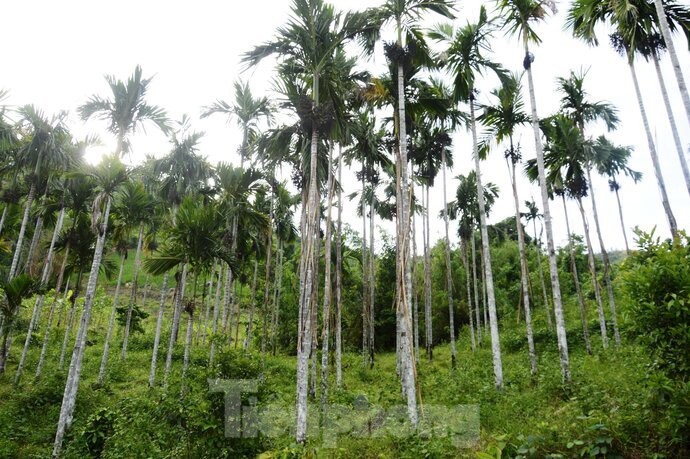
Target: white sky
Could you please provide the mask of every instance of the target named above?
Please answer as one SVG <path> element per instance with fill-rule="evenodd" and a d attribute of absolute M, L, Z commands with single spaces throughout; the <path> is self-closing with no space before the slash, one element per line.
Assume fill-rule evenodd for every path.
<path fill-rule="evenodd" d="M 155 75 L 147 101 L 164 107 L 172 119 L 179 120 L 184 113 L 192 116 L 194 129 L 206 132 L 200 148 L 212 163 L 220 161 L 238 162 L 236 151 L 241 137 L 237 128 L 220 117 L 198 120 L 201 108 L 217 99 L 232 100 L 232 83 L 239 78 L 248 79 L 254 93 L 271 95 L 272 66 L 269 61 L 246 73 L 239 62 L 242 53 L 272 37 L 276 28 L 286 22 L 290 4 L 288 0 L 219 1 L 123 0 L 108 3 L 90 0 L 22 0 L 3 3 L 4 66 L 0 74 L 0 88 L 11 90 L 7 105 L 32 103 L 51 114 L 63 109 L 70 111 L 69 125 L 78 136 L 97 132 L 106 144 L 89 152 L 89 161 L 96 161 L 101 154 L 114 148 L 114 142 L 97 120 L 83 125 L 76 115 L 76 108 L 92 94 L 109 95 L 103 75 L 108 73 L 125 80 L 137 64 L 142 65 L 145 77 Z M 630 244 L 634 225 L 649 230 L 656 224 L 658 236 L 670 235 L 662 209 L 632 82 L 625 61 L 609 48 L 607 34 L 601 33 L 602 46 L 594 49 L 572 39 L 563 26 L 567 3 L 561 2 L 559 13 L 536 28 L 544 43 L 532 50 L 537 59 L 533 65 L 539 116 L 545 116 L 557 110 L 559 99 L 554 90 L 556 76 L 567 76 L 570 70 L 590 67 L 586 85 L 592 99 L 609 101 L 620 109 L 621 129 L 608 135 L 614 142 L 635 147 L 630 166 L 644 174 L 643 180 L 638 186 L 623 177 L 621 195 Z M 658 149 L 671 204 L 680 228 L 689 228 L 688 199 L 654 70 L 651 64 L 638 62 L 638 75 Z M 514 214 L 507 169 L 499 151 L 482 164 L 484 180 L 496 183 L 502 192 L 488 222 L 495 222 Z M 595 183 L 604 238 L 610 248 L 624 248 L 614 195 L 608 191 L 607 179 L 595 178 Z M 134 161 L 148 153 L 160 156 L 170 151 L 166 138 L 152 128 L 133 137 Z M 495 59 L 512 71 L 521 70 L 523 54 L 517 41 L 497 33 L 494 44 Z M 690 145 L 690 132 L 670 64 L 665 56 L 662 65 L 684 146 Z M 449 177 L 466 173 L 472 168 L 470 136 L 458 132 L 454 146 L 455 165 Z M 455 25 L 476 20 L 480 1 L 470 0 L 461 3 Z M 557 245 L 566 242 L 565 226 L 561 204 L 551 204 Z M 523 160 L 534 156 L 534 141 L 529 127 L 517 135 L 523 146 Z M 522 178 L 518 179 L 521 203 L 532 196 L 542 208 L 538 190 Z M 333 0 L 336 7 L 358 9 L 379 4 L 379 0 Z M 432 193 L 431 212 L 435 219 L 443 205 L 439 179 Z M 684 38 L 675 40 L 682 68 L 690 68 L 690 60 Z M 344 217 L 355 229 L 362 227 L 350 202 L 346 203 Z M 384 72 L 386 63 L 380 55 L 365 65 L 376 74 Z M 583 233 L 575 205 L 569 205 L 573 232 Z M 443 223 L 436 218 L 432 224 L 432 240 L 443 236 Z M 480 102 L 497 83 L 488 80 L 480 85 Z M 352 172 L 344 175 L 346 191 L 358 188 Z M 449 181 L 449 200 L 454 195 L 455 181 Z M 587 134 L 598 135 L 604 130 L 594 126 Z M 391 234 L 393 224 L 382 225 Z"/>

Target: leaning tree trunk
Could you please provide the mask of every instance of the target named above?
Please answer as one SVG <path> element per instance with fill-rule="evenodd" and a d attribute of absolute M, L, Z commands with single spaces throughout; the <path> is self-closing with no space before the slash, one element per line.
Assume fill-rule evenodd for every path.
<path fill-rule="evenodd" d="M 126 319 L 121 355 L 121 360 L 125 360 L 131 325 L 132 312 L 136 302 L 139 268 L 144 232 L 144 222 L 140 223 L 137 246 L 133 268 L 132 281 L 132 285 Z"/>
<path fill-rule="evenodd" d="M 97 383 L 99 385 L 103 384 L 105 375 L 109 352 L 110 341 L 114 327 L 122 279 L 124 267 L 125 254 L 121 254 L 120 266 L 116 288 L 113 299 L 113 303 L 107 332 L 104 344 L 104 348 L 98 376 Z"/>
<path fill-rule="evenodd" d="M 470 113 L 474 160 L 475 164 L 478 202 L 479 208 L 480 226 L 484 264 L 485 283 L 488 299 L 488 306 L 493 365 L 496 388 L 500 390 L 503 388 L 503 372 L 495 297 L 488 235 L 486 221 L 486 209 L 483 184 L 482 186 L 480 161 L 478 151 L 476 127 L 473 96 L 470 99 Z"/>
<path fill-rule="evenodd" d="M 23 370 L 31 339 L 34 329 L 38 324 L 45 297 L 45 294 L 40 294 L 36 300 L 25 342 L 15 378 L 15 384 L 19 384 Z M 54 229 L 51 241 L 43 268 L 40 284 L 45 285 L 47 282 L 51 273 L 54 255 L 55 244 L 62 227 L 66 208 L 62 207 L 59 213 Z M 52 317 L 53 305 L 50 314 Z"/>
<path fill-rule="evenodd" d="M 683 149 L 682 143 L 679 136 L 678 130 L 666 87 L 660 67 L 657 55 L 653 51 L 652 56 L 664 103 L 671 128 L 675 146 L 680 162 L 687 190 L 690 195 L 690 173 Z"/>
<path fill-rule="evenodd" d="M 183 307 L 183 302 L 186 285 L 188 269 L 188 264 L 184 263 L 177 291 L 173 308 L 174 316 L 166 358 L 164 373 L 164 380 L 163 382 L 164 388 L 167 388 L 168 378 L 172 363 L 172 355 L 175 343 L 175 336 L 174 329 L 176 328 L 175 321 L 176 319 L 179 326 L 179 319 L 181 315 Z"/>
<path fill-rule="evenodd" d="M 6 202 L 2 214 L 0 218 L 0 234 L 2 234 L 2 233 L 6 219 L 7 214 L 8 212 L 8 208 L 12 205 L 8 202 Z"/>
<path fill-rule="evenodd" d="M 39 242 L 41 238 L 43 229 L 43 219 L 40 215 L 36 221 L 34 232 L 29 248 L 26 261 L 24 264 L 24 271 L 28 274 L 33 277 L 34 274 L 33 271 L 34 260 Z M 43 203 L 39 204 L 43 206 Z"/>
<path fill-rule="evenodd" d="M 471 287 L 471 276 L 469 267 L 468 256 L 468 252 L 467 241 L 465 240 L 462 244 L 461 251 L 462 249 L 463 262 L 465 270 L 466 284 L 467 297 L 468 313 L 470 324 L 470 329 L 471 347 L 473 352 L 476 351 L 476 345 L 475 328 L 473 316 L 472 300 Z"/>
<path fill-rule="evenodd" d="M 336 384 L 338 388 L 342 388 L 342 209 L 343 205 L 342 200 L 342 147 L 339 146 L 338 173 L 338 194 L 337 192 L 338 207 L 336 233 L 336 304 L 335 325 L 336 329 L 335 333 L 336 361 Z M 281 253 L 281 265 L 282 263 L 282 251 Z M 282 265 L 281 267 L 281 276 L 282 274 Z"/>
<path fill-rule="evenodd" d="M 455 327 L 454 318 L 453 285 L 449 233 L 449 221 L 447 200 L 446 187 L 446 166 L 445 149 L 443 149 L 441 162 L 442 166 L 443 190 L 444 218 L 445 240 L 446 285 L 448 297 L 449 319 L 450 344 L 451 348 L 451 361 L 453 370 L 456 365 Z"/>
<path fill-rule="evenodd" d="M 568 235 L 568 246 L 574 283 L 576 290 L 578 301 L 580 314 L 583 330 L 583 336 L 586 348 L 588 354 L 592 355 L 592 350 L 587 318 L 586 306 L 579 279 L 573 243 L 572 234 L 570 230 L 569 219 L 565 198 L 565 195 L 561 195 L 565 216 L 566 227 Z"/>
<path fill-rule="evenodd" d="M 611 322 L 613 327 L 616 346 L 620 346 L 620 335 L 617 322 L 617 318 L 615 300 L 613 293 L 613 287 L 611 279 L 611 266 L 609 257 L 603 239 L 600 227 L 597 210 L 593 184 L 591 177 L 590 169 L 588 167 L 587 173 L 589 188 L 596 231 L 604 264 L 604 274 L 610 308 L 611 310 Z"/>
<path fill-rule="evenodd" d="M 629 60 L 629 67 L 633 81 L 640 111 L 648 143 L 649 150 L 652 161 L 659 190 L 661 195 L 662 205 L 665 211 L 667 219 L 669 223 L 670 230 L 673 238 L 677 238 L 677 224 L 669 202 L 665 184 L 653 138 L 650 128 L 639 85 L 633 61 Z"/>
<path fill-rule="evenodd" d="M 76 287 L 73 293 L 72 300 L 71 299 L 72 306 L 69 313 L 68 320 L 65 330 L 58 367 L 59 370 L 62 370 L 66 353 L 67 344 L 72 331 L 72 329 L 77 308 L 77 303 L 82 281 L 83 272 L 80 268 L 77 278 Z M 68 293 L 66 290 L 65 300 Z"/>
<path fill-rule="evenodd" d="M 22 247 L 31 208 L 35 195 L 36 189 L 35 183 L 32 183 L 28 194 L 25 208 L 21 225 L 19 234 L 16 242 L 15 249 L 9 273 L 8 280 L 14 278 L 17 271 Z"/>
<path fill-rule="evenodd" d="M 322 349 L 321 360 L 321 412 L 325 419 L 326 412 L 328 380 L 329 335 L 331 294 L 332 290 L 331 282 L 332 278 L 331 271 L 331 227 L 332 221 L 331 212 L 333 196 L 332 150 L 332 146 L 329 150 L 328 165 L 327 192 L 326 228 L 324 236 L 325 242 L 324 248 L 325 258 L 325 271 L 324 284 L 323 307 Z"/>
<path fill-rule="evenodd" d="M 108 195 L 105 207 L 102 224 L 100 225 L 86 292 L 83 310 L 71 360 L 60 412 L 52 455 L 54 459 L 59 457 L 65 432 L 71 425 L 78 389 L 89 323 L 96 290 L 99 271 L 102 259 L 112 198 Z"/>
<path fill-rule="evenodd" d="M 167 287 L 169 274 L 167 271 L 164 275 L 163 282 L 161 289 L 161 297 L 159 305 L 158 315 L 156 325 L 156 330 L 154 340 L 149 379 L 148 381 L 149 387 L 153 387 L 155 380 L 157 362 L 158 352 L 160 341 L 162 326 L 165 305 L 167 294 Z"/>
<path fill-rule="evenodd" d="M 536 100 L 527 35 L 523 35 L 523 40 L 525 55 L 525 65 L 527 73 L 532 125 L 535 143 L 539 185 L 542 199 L 544 222 L 546 233 L 553 301 L 557 338 L 563 382 L 570 383 L 571 377 L 568 347 L 560 285 L 558 274 L 558 268 L 556 256 L 548 194 L 544 161 L 544 156 L 539 125 L 539 119 L 536 106 Z"/>
<path fill-rule="evenodd" d="M 683 76 L 679 61 L 675 49 L 670 29 L 664 9 L 664 5 L 662 0 L 654 0 L 654 3 L 658 20 L 658 24 L 668 50 L 681 96 L 689 123 L 690 123 L 690 97 Z"/>
<path fill-rule="evenodd" d="M 49 313 L 43 339 L 43 342 L 39 359 L 35 375 L 35 379 L 40 378 L 50 338 L 51 330 L 56 307 L 63 282 L 65 269 L 69 254 L 69 241 L 66 245 L 60 270 L 56 284 L 55 292 Z M 68 287 L 68 283 L 65 288 L 65 291 Z"/>
<path fill-rule="evenodd" d="M 518 235 L 518 246 L 520 259 L 521 279 L 523 298 L 523 304 L 525 315 L 526 329 L 530 362 L 530 371 L 533 376 L 537 374 L 537 364 L 533 333 L 530 303 L 528 282 L 529 278 L 524 232 L 521 220 L 519 205 L 519 200 L 516 179 L 515 164 L 509 159 L 507 159 L 514 200 L 515 210 L 516 227 Z"/>
<path fill-rule="evenodd" d="M 608 348 L 608 340 L 606 322 L 601 295 L 600 287 L 597 275 L 595 260 L 589 233 L 589 228 L 583 206 L 580 198 L 576 198 L 582 219 L 588 253 L 588 259 L 591 277 L 596 301 L 602 339 L 603 348 Z"/>
<path fill-rule="evenodd" d="M 627 254 L 631 254 L 630 253 L 626 231 L 626 227 L 624 221 L 623 212 L 618 190 L 617 186 L 614 191 L 616 198 L 618 208 L 619 218 L 624 239 Z"/>

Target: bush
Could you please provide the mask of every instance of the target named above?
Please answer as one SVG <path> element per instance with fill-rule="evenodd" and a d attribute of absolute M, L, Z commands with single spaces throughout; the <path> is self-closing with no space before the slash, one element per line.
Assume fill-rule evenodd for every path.
<path fill-rule="evenodd" d="M 625 260 L 622 266 L 623 287 L 628 298 L 631 311 L 633 331 L 647 347 L 655 361 L 655 365 L 673 379 L 688 380 L 690 372 L 690 239 L 683 233 L 674 241 L 660 242 L 653 232 L 649 234 L 637 231 L 639 250 Z"/>

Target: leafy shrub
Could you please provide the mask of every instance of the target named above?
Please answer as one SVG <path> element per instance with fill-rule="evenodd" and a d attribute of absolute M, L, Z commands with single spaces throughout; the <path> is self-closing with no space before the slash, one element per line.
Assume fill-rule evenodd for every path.
<path fill-rule="evenodd" d="M 690 376 L 690 238 L 681 233 L 676 241 L 660 242 L 653 232 L 649 234 L 637 231 L 639 249 L 622 264 L 623 286 L 629 300 L 632 318 L 633 330 L 646 345 L 659 368 L 671 377 L 687 381 Z"/>

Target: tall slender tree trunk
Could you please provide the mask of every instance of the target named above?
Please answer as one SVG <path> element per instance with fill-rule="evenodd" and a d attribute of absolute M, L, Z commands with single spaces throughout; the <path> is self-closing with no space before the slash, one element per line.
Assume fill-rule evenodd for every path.
<path fill-rule="evenodd" d="M 406 397 L 408 417 L 411 424 L 416 427 L 418 422 L 417 401 L 417 379 L 415 363 L 413 355 L 411 308 L 412 308 L 411 285 L 410 240 L 410 190 L 408 182 L 408 171 L 406 119 L 404 83 L 404 71 L 402 65 L 397 65 L 397 71 L 398 105 L 397 110 L 398 128 L 397 189 L 398 195 L 397 232 L 398 260 L 398 288 L 396 309 L 401 320 L 400 328 L 401 362 L 401 368 L 403 391 Z M 398 19 L 397 28 L 399 46 L 403 46 L 401 24 Z"/>
<path fill-rule="evenodd" d="M 75 290 L 74 290 L 71 302 L 72 306 L 70 310 L 65 330 L 58 367 L 59 370 L 62 370 L 66 353 L 67 346 L 72 329 L 77 308 L 77 302 L 81 287 L 83 272 L 81 267 L 77 277 Z"/>
<path fill-rule="evenodd" d="M 540 244 L 537 244 L 541 240 L 537 238 L 536 224 L 536 220 L 533 220 L 533 226 L 535 246 L 536 251 L 540 283 L 543 299 L 544 306 L 546 314 L 548 326 L 550 331 L 553 331 L 553 324 L 547 292 L 543 274 L 541 259 L 541 249 Z"/>
<path fill-rule="evenodd" d="M 263 322 L 261 346 L 261 352 L 266 353 L 267 329 L 267 324 L 270 299 L 270 285 L 271 263 L 272 253 L 273 231 L 274 209 L 274 205 L 275 197 L 272 190 L 271 197 L 269 224 L 267 238 L 267 250 L 265 272 L 264 297 L 264 303 L 262 308 L 263 314 Z"/>
<path fill-rule="evenodd" d="M 652 58 L 659 83 L 664 103 L 671 128 L 674 142 L 681 166 L 687 190 L 690 195 L 690 173 L 683 149 L 682 143 L 679 136 L 678 130 L 666 87 L 660 67 L 658 58 L 656 53 L 652 51 Z"/>
<path fill-rule="evenodd" d="M 374 366 L 375 356 L 375 276 L 376 272 L 375 267 L 375 251 L 374 247 L 375 237 L 375 186 L 372 182 L 371 198 L 369 208 L 369 223 L 370 227 L 369 248 L 369 269 L 368 273 L 369 277 L 369 359 L 370 368 Z"/>
<path fill-rule="evenodd" d="M 556 256 L 548 194 L 547 189 L 543 150 L 539 125 L 539 119 L 536 106 L 536 99 L 531 64 L 527 35 L 523 35 L 523 42 L 526 60 L 528 64 L 526 69 L 527 73 L 532 125 L 535 143 L 539 185 L 542 199 L 544 222 L 546 232 L 547 244 L 554 310 L 557 338 L 563 382 L 570 383 L 571 376 L 567 338 L 565 324 Z"/>
<path fill-rule="evenodd" d="M 174 330 L 176 327 L 175 322 L 177 322 L 179 326 L 179 321 L 183 307 L 184 296 L 186 285 L 188 269 L 188 263 L 184 263 L 182 270 L 173 308 L 174 315 L 170 338 L 167 352 L 164 373 L 164 378 L 163 385 L 167 389 L 168 379 L 172 363 L 172 355 L 175 343 L 175 335 Z"/>
<path fill-rule="evenodd" d="M 514 200 L 516 227 L 518 235 L 518 246 L 520 259 L 521 279 L 523 299 L 523 305 L 525 313 L 525 317 L 529 356 L 530 360 L 530 371 L 533 376 L 537 374 L 537 365 L 536 352 L 534 342 L 528 282 L 529 280 L 529 272 L 527 262 L 526 247 L 523 227 L 521 222 L 521 218 L 518 193 L 516 179 L 515 164 L 509 159 L 507 159 Z"/>
<path fill-rule="evenodd" d="M 163 283 L 161 289 L 161 298 L 159 303 L 159 307 L 154 340 L 151 363 L 149 379 L 148 381 L 149 387 L 153 387 L 155 381 L 158 351 L 160 341 L 166 298 L 167 298 L 168 282 L 169 273 L 165 272 L 163 279 Z"/>
<path fill-rule="evenodd" d="M 184 396 L 185 390 L 185 382 L 186 374 L 189 364 L 189 356 L 192 344 L 193 326 L 193 314 L 189 313 L 188 315 L 187 324 L 185 345 L 184 352 L 182 372 L 182 378 L 181 376 L 182 383 L 181 392 Z"/>
<path fill-rule="evenodd" d="M 478 296 L 478 284 L 476 264 L 476 245 L 474 233 L 472 231 L 471 238 L 472 271 L 473 284 L 474 296 L 473 294 L 474 302 L 474 307 L 476 319 L 477 340 L 479 346 L 482 342 L 482 326 L 479 303 Z"/>
<path fill-rule="evenodd" d="M 15 377 L 15 385 L 20 382 L 32 335 L 35 328 L 38 324 L 45 297 L 44 293 L 37 296 L 37 298 L 25 341 L 24 346 Z M 42 285 L 46 284 L 51 273 L 54 256 L 54 250 L 56 242 L 62 227 L 65 211 L 63 206 L 60 211 L 54 228 L 52 237 L 44 265 L 40 281 Z"/>
<path fill-rule="evenodd" d="M 368 260 L 367 235 L 366 214 L 365 183 L 364 174 L 362 174 L 362 189 L 361 202 L 362 224 L 362 359 L 364 368 L 368 366 L 369 332 L 368 322 L 369 320 L 369 297 L 368 290 L 369 278 L 368 273 L 369 265 Z"/>
<path fill-rule="evenodd" d="M 318 159 L 318 144 L 319 140 L 317 130 L 313 129 L 311 134 L 309 180 L 307 199 L 303 201 L 304 210 L 303 215 L 302 249 L 300 265 L 300 291 L 297 354 L 296 383 L 296 424 L 295 437 L 297 443 L 304 444 L 307 438 L 307 404 L 309 380 L 308 365 L 312 347 L 312 317 L 314 313 L 313 292 L 317 284 L 315 277 L 318 255 L 315 251 L 318 237 L 319 224 L 317 210 L 319 204 L 317 175 Z M 313 104 L 318 105 L 319 75 L 315 74 L 313 80 Z"/>
<path fill-rule="evenodd" d="M 336 384 L 338 388 L 342 388 L 342 209 L 343 205 L 342 198 L 342 146 L 339 146 L 338 173 L 338 190 L 337 195 L 338 205 L 336 235 L 336 305 L 335 324 L 336 330 L 335 334 L 336 360 Z M 282 251 L 281 253 L 281 261 L 282 259 Z"/>
<path fill-rule="evenodd" d="M 596 265 L 590 237 L 589 232 L 589 228 L 583 206 L 580 198 L 576 198 L 576 201 L 581 214 L 588 253 L 588 259 L 591 277 L 596 301 L 602 339 L 602 344 L 604 348 L 608 348 L 608 340 L 605 316 L 603 306 L 603 302 L 601 296 L 601 292 L 596 269 Z"/>
<path fill-rule="evenodd" d="M 587 310 L 579 279 L 573 243 L 573 236 L 570 229 L 568 212 L 565 199 L 565 195 L 561 195 L 565 215 L 566 227 L 568 234 L 568 246 L 574 283 L 578 300 L 580 314 L 583 330 L 583 336 L 586 348 L 588 354 L 592 355 L 592 350 L 587 317 Z"/>
<path fill-rule="evenodd" d="M 486 223 L 486 209 L 483 184 L 482 186 L 480 161 L 478 153 L 477 138 L 473 96 L 469 100 L 470 108 L 471 126 L 473 146 L 473 152 L 476 174 L 478 204 L 479 206 L 480 228 L 482 243 L 482 250 L 484 261 L 484 268 L 485 282 L 488 299 L 488 306 L 493 365 L 495 380 L 495 385 L 497 389 L 502 390 L 503 386 L 503 372 L 496 306 L 488 235 Z"/>
<path fill-rule="evenodd" d="M 417 255 L 416 232 L 416 212 L 412 211 L 411 214 L 412 225 L 411 223 L 412 261 L 412 283 L 411 285 L 413 301 L 413 329 L 414 349 L 415 361 L 419 363 L 419 311 L 418 298 L 417 265 Z M 414 189 L 414 185 L 412 185 L 412 195 L 411 200 L 413 200 L 415 195 Z"/>
<path fill-rule="evenodd" d="M 272 353 L 275 357 L 277 350 L 277 338 L 279 334 L 280 305 L 282 284 L 283 266 L 283 242 L 279 240 L 279 257 L 277 265 L 278 273 L 274 294 L 274 322 L 273 328 L 274 332 L 272 336 Z"/>
<path fill-rule="evenodd" d="M 8 210 L 11 204 L 10 203 L 6 203 L 3 210 L 2 214 L 0 218 L 0 233 L 1 235 L 4 228 L 4 226 Z"/>
<path fill-rule="evenodd" d="M 589 184 L 589 189 L 592 206 L 594 221 L 604 265 L 604 275 L 611 312 L 611 321 L 614 331 L 614 338 L 616 346 L 620 346 L 620 335 L 617 322 L 617 318 L 615 300 L 613 292 L 613 287 L 611 279 L 611 264 L 602 235 L 598 217 L 594 188 L 591 176 L 590 168 L 587 168 L 587 176 Z"/>
<path fill-rule="evenodd" d="M 34 260 L 38 245 L 40 241 L 42 235 L 43 229 L 43 219 L 40 215 L 36 220 L 36 224 L 34 228 L 34 232 L 29 248 L 26 261 L 24 265 L 24 271 L 33 277 L 34 275 L 33 269 L 34 265 Z"/>
<path fill-rule="evenodd" d="M 122 279 L 124 268 L 125 255 L 123 253 L 120 258 L 120 266 L 116 288 L 116 290 L 113 299 L 113 303 L 107 332 L 98 376 L 97 380 L 97 384 L 101 385 L 104 381 L 109 351 L 110 341 L 114 327 Z"/>
<path fill-rule="evenodd" d="M 472 300 L 471 287 L 471 276 L 469 267 L 468 256 L 468 252 L 467 241 L 465 240 L 462 244 L 461 251 L 462 249 L 463 262 L 465 270 L 466 284 L 467 297 L 468 313 L 470 325 L 470 329 L 471 347 L 473 352 L 476 351 L 476 345 L 475 328 L 473 316 Z"/>
<path fill-rule="evenodd" d="M 209 366 L 213 366 L 215 358 L 216 345 L 216 335 L 218 331 L 218 321 L 220 312 L 221 302 L 220 304 L 222 286 L 223 272 L 224 267 L 222 263 L 219 263 L 219 270 L 216 285 L 214 304 L 213 313 L 210 343 Z"/>
<path fill-rule="evenodd" d="M 449 319 L 450 344 L 451 348 L 451 361 L 453 370 L 456 365 L 455 327 L 454 316 L 453 285 L 451 258 L 450 242 L 449 237 L 449 221 L 447 200 L 446 169 L 446 165 L 445 148 L 442 152 L 442 157 L 441 161 L 442 167 L 443 189 L 444 218 L 445 240 L 446 285 L 448 297 Z"/>
<path fill-rule="evenodd" d="M 71 425 L 82 367 L 88 329 L 97 283 L 99 271 L 102 259 L 112 199 L 108 195 L 103 216 L 102 224 L 100 225 L 86 292 L 84 305 L 71 360 L 60 412 L 52 456 L 55 458 L 59 457 L 65 432 Z"/>
<path fill-rule="evenodd" d="M 428 359 L 433 361 L 433 335 L 432 312 L 431 267 L 431 260 L 429 242 L 430 241 L 429 208 L 429 186 L 426 184 L 424 194 L 426 211 L 423 215 L 423 224 L 425 229 L 423 234 L 424 240 L 424 282 L 425 304 L 425 323 L 426 339 L 425 341 Z"/>
<path fill-rule="evenodd" d="M 624 221 L 623 212 L 619 194 L 618 188 L 615 188 L 614 191 L 616 198 L 617 203 L 620 222 L 623 235 L 625 244 L 626 252 L 628 254 L 630 254 L 630 251 L 627 236 L 626 227 Z"/>
<path fill-rule="evenodd" d="M 19 234 L 15 245 L 15 249 L 9 273 L 8 280 L 10 280 L 15 277 L 18 267 L 21 251 L 32 204 L 36 193 L 36 185 L 32 181 L 26 203 Z"/>
<path fill-rule="evenodd" d="M 628 64 L 631 73 L 641 115 L 645 132 L 647 137 L 649 151 L 654 169 L 655 175 L 660 193 L 663 207 L 668 221 L 672 237 L 677 238 L 677 225 L 675 217 L 670 206 L 666 189 L 665 183 L 661 169 L 655 145 L 649 124 L 640 89 L 633 61 L 629 60 Z"/>
<path fill-rule="evenodd" d="M 121 360 L 125 360 L 128 342 L 131 326 L 131 322 L 132 312 L 136 302 L 140 261 L 144 232 L 144 223 L 141 221 L 139 228 L 138 240 L 133 269 L 132 280 L 132 286 L 130 294 L 129 305 L 128 307 L 121 354 Z"/>
<path fill-rule="evenodd" d="M 252 285 L 251 298 L 250 308 L 247 326 L 247 332 L 244 343 L 244 350 L 247 351 L 251 344 L 253 332 L 253 318 L 255 309 L 256 301 L 256 291 L 258 271 L 258 262 L 255 257 L 254 264 L 254 272 Z"/>
<path fill-rule="evenodd" d="M 331 229 L 332 221 L 331 212 L 333 197 L 333 184 L 332 145 L 329 149 L 328 164 L 327 193 L 326 228 L 324 236 L 325 242 L 324 250 L 325 254 L 325 271 L 324 284 L 323 307 L 322 349 L 321 360 L 321 412 L 325 419 L 327 399 L 328 381 L 329 336 L 330 316 L 331 318 L 330 308 L 332 292 L 331 257 Z"/>
<path fill-rule="evenodd" d="M 690 98 L 686 84 L 684 80 L 680 64 L 676 52 L 667 18 L 664 9 L 663 0 L 654 0 L 654 3 L 658 20 L 658 24 L 667 47 L 681 96 L 689 124 L 690 122 Z"/>
<path fill-rule="evenodd" d="M 38 379 L 41 375 L 49 342 L 55 310 L 58 300 L 64 278 L 64 274 L 69 254 L 70 246 L 69 241 L 66 245 L 60 270 L 56 284 L 55 292 L 49 313 L 43 339 L 43 342 L 39 359 L 35 375 L 35 379 Z M 67 291 L 68 283 L 65 287 L 65 291 Z"/>

